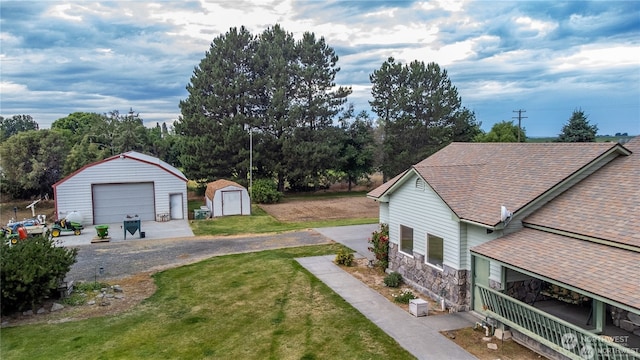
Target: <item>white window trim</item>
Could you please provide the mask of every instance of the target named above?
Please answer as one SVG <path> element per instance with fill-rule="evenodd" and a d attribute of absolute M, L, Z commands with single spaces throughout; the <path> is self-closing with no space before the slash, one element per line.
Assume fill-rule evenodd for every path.
<path fill-rule="evenodd" d="M 444 247 L 445 245 L 444 238 L 434 234 L 431 234 L 427 233 L 426 235 L 425 244 L 426 249 L 424 258 L 425 260 L 425 264 L 435 269 L 442 271 L 444 270 Z M 428 263 L 429 255 L 429 235 L 436 237 L 442 240 L 442 245 L 443 249 L 442 254 L 443 259 L 442 260 L 442 267 L 436 265 L 429 262 Z"/>
<path fill-rule="evenodd" d="M 399 224 L 399 236 L 398 251 L 404 255 L 410 257 L 410 258 L 414 258 L 413 252 L 414 254 L 415 252 L 415 236 L 414 238 L 412 234 L 412 253 L 408 253 L 402 250 L 403 246 L 402 245 L 402 227 L 406 228 L 411 229 L 413 235 L 414 230 L 413 228 L 405 225 Z"/>

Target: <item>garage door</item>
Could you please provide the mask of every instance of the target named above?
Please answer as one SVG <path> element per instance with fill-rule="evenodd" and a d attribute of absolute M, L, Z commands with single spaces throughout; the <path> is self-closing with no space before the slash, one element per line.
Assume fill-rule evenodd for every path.
<path fill-rule="evenodd" d="M 100 184 L 93 185 L 93 202 L 94 224 L 105 224 L 122 222 L 126 215 L 138 215 L 142 221 L 155 220 L 154 191 L 153 183 L 131 183 L 129 184 Z"/>

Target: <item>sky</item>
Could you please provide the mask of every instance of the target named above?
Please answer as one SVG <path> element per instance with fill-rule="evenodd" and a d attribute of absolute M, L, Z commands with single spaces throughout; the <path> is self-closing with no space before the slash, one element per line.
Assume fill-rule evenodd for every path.
<path fill-rule="evenodd" d="M 517 120 L 517 110 L 522 110 L 522 125 L 529 137 L 558 135 L 575 110 L 584 110 L 590 124 L 597 125 L 599 135 L 622 133 L 640 135 L 640 1 L 359 1 L 286 0 L 278 1 L 225 0 L 221 1 L 0 1 L 0 114 L 6 118 L 19 114 L 31 115 L 41 128 L 49 128 L 51 123 L 74 112 L 106 113 L 115 110 L 125 113 L 132 109 L 150 126 L 165 122 L 169 125 L 180 116 L 179 102 L 189 97 L 186 89 L 195 68 L 205 56 L 213 39 L 236 27 L 245 26 L 254 36 L 277 23 L 299 40 L 304 32 L 312 32 L 333 48 L 339 57 L 336 84 L 354 89 L 348 100 L 358 111 L 370 111 L 371 85 L 369 77 L 389 56 L 404 64 L 415 60 L 438 63 L 458 90 L 463 106 L 473 111 L 485 132 L 496 122 Z"/>

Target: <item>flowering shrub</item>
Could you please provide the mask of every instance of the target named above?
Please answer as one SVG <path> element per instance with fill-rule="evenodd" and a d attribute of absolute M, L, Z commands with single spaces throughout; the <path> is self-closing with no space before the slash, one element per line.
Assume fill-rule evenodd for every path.
<path fill-rule="evenodd" d="M 389 228 L 387 224 L 380 224 L 380 230 L 372 232 L 372 237 L 369 239 L 370 247 L 368 247 L 369 251 L 373 252 L 376 260 L 376 265 L 384 269 L 388 268 L 389 259 L 388 261 L 389 245 Z"/>
<path fill-rule="evenodd" d="M 396 294 L 392 294 L 393 298 L 394 296 L 394 301 L 407 304 L 411 301 L 410 300 L 418 298 L 413 294 L 414 293 L 410 290 L 406 289 L 402 291 L 397 296 Z"/>

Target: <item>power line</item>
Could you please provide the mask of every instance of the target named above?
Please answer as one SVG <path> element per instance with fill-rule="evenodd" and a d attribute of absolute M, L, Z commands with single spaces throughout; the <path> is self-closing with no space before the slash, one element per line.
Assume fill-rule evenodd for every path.
<path fill-rule="evenodd" d="M 520 110 L 516 110 L 512 111 L 515 113 L 516 111 L 518 114 L 517 118 L 518 120 L 518 142 L 520 142 L 521 127 L 521 123 L 522 119 L 525 119 L 529 117 L 523 116 L 522 115 L 523 112 L 526 112 L 526 110 L 518 109 Z M 516 118 L 515 116 L 511 118 Z"/>

